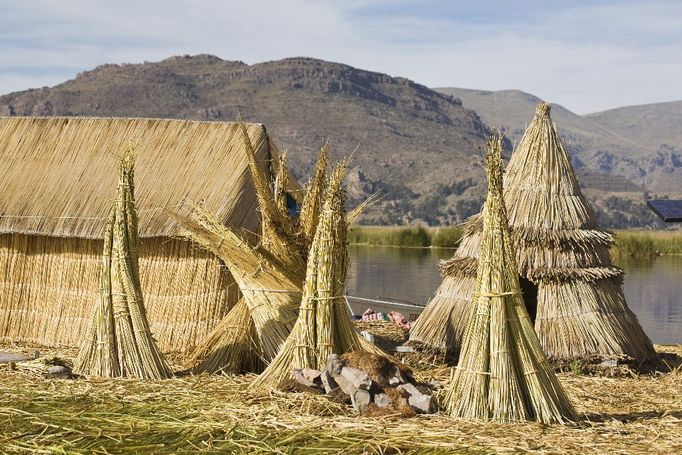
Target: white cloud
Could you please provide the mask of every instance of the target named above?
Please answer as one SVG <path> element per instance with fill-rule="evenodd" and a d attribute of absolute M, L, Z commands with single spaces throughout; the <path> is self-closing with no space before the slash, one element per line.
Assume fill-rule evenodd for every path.
<path fill-rule="evenodd" d="M 177 54 L 212 53 L 226 59 L 237 59 L 252 63 L 292 56 L 312 56 L 413 79 L 428 86 L 454 86 L 495 90 L 513 88 L 525 90 L 582 113 L 623 105 L 682 99 L 682 85 L 678 82 L 682 69 L 682 6 L 674 2 L 590 2 L 577 7 L 552 6 L 549 2 L 522 2 L 515 10 L 507 12 L 503 3 L 483 2 L 491 14 L 487 20 L 486 11 L 471 12 L 463 3 L 354 0 L 347 2 L 301 0 L 248 2 L 180 0 L 60 1 L 0 1 L 0 93 L 60 82 L 99 64 L 158 60 Z"/>

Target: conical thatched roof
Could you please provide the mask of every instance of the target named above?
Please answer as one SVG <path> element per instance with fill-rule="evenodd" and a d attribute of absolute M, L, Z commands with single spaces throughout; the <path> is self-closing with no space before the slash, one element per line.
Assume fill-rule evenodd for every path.
<path fill-rule="evenodd" d="M 535 327 L 546 354 L 551 357 L 564 359 L 585 356 L 627 355 L 634 358 L 645 359 L 655 355 L 652 345 L 625 301 L 622 288 L 623 271 L 612 265 L 608 248 L 613 241 L 612 235 L 598 227 L 593 212 L 581 192 L 569 159 L 549 115 L 550 105 L 542 102 L 537 108 L 536 114 L 513 154 L 504 177 L 504 198 L 508 211 L 509 223 L 516 248 L 516 258 L 519 275 L 527 280 L 532 292 L 537 292 L 537 313 L 535 317 Z M 453 258 L 442 264 L 444 280 L 435 297 L 419 318 L 410 336 L 411 342 L 440 351 L 458 352 L 466 319 L 466 310 L 473 294 L 482 229 L 482 214 L 471 217 L 465 224 L 465 234 Z"/>
<path fill-rule="evenodd" d="M 545 423 L 560 423 L 575 419 L 575 414 L 542 350 L 523 302 L 502 192 L 501 136 L 491 138 L 488 144 L 487 168 L 488 172 L 488 191 L 479 251 L 480 265 L 477 269 L 476 285 L 473 301 L 468 310 L 467 323 L 460 358 L 446 398 L 446 406 L 453 417 L 484 420 L 507 421 L 536 420 Z"/>

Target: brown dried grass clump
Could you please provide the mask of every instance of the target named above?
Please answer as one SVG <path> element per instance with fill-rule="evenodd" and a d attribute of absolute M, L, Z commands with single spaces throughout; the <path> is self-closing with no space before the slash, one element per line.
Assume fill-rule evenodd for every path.
<path fill-rule="evenodd" d="M 445 401 L 446 410 L 451 416 L 468 419 L 513 422 L 532 420 L 544 423 L 563 423 L 576 420 L 576 415 L 543 352 L 523 302 L 502 192 L 501 135 L 489 140 L 486 160 L 488 176 L 488 194 L 485 204 L 476 286 L 460 355 Z"/>
<path fill-rule="evenodd" d="M 409 367 L 394 359 L 390 359 L 384 355 L 381 355 L 373 352 L 359 351 L 354 351 L 345 353 L 339 357 L 347 366 L 361 370 L 368 374 L 372 381 L 383 388 L 389 386 L 388 378 L 392 375 L 393 369 L 397 367 L 403 375 L 409 378 L 412 377 L 412 371 Z"/>
<path fill-rule="evenodd" d="M 140 282 L 138 250 L 139 242 L 134 187 L 134 150 L 131 146 L 120 160 L 117 198 L 111 210 L 105 232 L 100 291 L 88 339 L 84 343 L 76 363 L 75 372 L 88 376 L 119 377 L 132 377 L 148 379 L 158 379 L 172 376 L 172 372 L 151 334 L 145 310 Z"/>
<path fill-rule="evenodd" d="M 129 453 L 152 452 L 157 454 L 195 452 L 211 454 L 234 453 L 264 454 L 279 453 L 378 453 L 435 454 L 468 453 L 581 454 L 680 453 L 682 437 L 682 371 L 667 369 L 655 374 L 613 378 L 559 375 L 561 384 L 574 400 L 582 422 L 572 425 L 542 425 L 532 421 L 513 424 L 460 420 L 454 423 L 450 417 L 439 414 L 403 419 L 393 416 L 359 416 L 348 404 L 331 402 L 326 395 L 294 394 L 273 389 L 265 391 L 248 388 L 255 376 L 188 375 L 161 381 L 104 379 L 58 380 L 45 378 L 42 359 L 17 364 L 15 372 L 0 363 L 0 438 L 3 453 Z M 46 349 L 40 346 L 0 344 L 0 351 L 41 351 L 44 357 L 58 357 L 71 361 L 77 353 L 72 349 Z M 449 376 L 444 367 L 436 371 L 414 371 L 419 378 L 438 378 L 446 387 Z M 682 359 L 682 347 L 678 346 L 657 346 L 657 350 Z"/>

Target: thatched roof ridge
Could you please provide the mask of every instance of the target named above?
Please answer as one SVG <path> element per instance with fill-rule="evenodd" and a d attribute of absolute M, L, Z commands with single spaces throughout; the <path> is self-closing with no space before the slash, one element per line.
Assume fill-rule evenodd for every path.
<path fill-rule="evenodd" d="M 17 233 L 63 237 L 102 238 L 107 214 L 116 193 L 116 161 L 130 143 L 135 144 L 138 151 L 137 170 L 137 192 L 140 237 L 173 236 L 177 222 L 169 215 L 169 210 L 177 210 L 188 201 L 203 201 L 224 223 L 256 229 L 258 225 L 258 217 L 254 215 L 257 207 L 241 137 L 236 123 L 136 118 L 114 118 L 60 117 L 42 118 L 8 117 L 0 119 L 0 186 L 3 190 L 0 196 L 0 233 Z M 248 133 L 265 167 L 275 154 L 264 128 L 261 124 L 248 124 Z"/>

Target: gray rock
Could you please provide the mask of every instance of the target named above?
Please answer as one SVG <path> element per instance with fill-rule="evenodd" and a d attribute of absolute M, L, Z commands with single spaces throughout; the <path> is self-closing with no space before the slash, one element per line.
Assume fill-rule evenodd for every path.
<path fill-rule="evenodd" d="M 308 381 L 319 384 L 321 381 L 320 377 L 321 373 L 320 371 L 312 369 L 306 368 L 301 370 L 303 375 Z"/>
<path fill-rule="evenodd" d="M 618 365 L 618 360 L 616 359 L 605 359 L 598 365 L 601 367 L 617 367 Z"/>
<path fill-rule="evenodd" d="M 417 388 L 417 387 L 410 383 L 406 383 L 398 386 L 397 388 L 401 393 L 403 396 L 408 397 L 412 395 L 421 395 L 421 393 Z"/>
<path fill-rule="evenodd" d="M 394 386 L 394 387 L 399 385 L 407 383 L 407 380 L 397 366 L 394 366 L 389 377 L 389 385 Z"/>
<path fill-rule="evenodd" d="M 371 396 L 369 390 L 357 389 L 350 395 L 353 408 L 359 412 L 364 412 L 367 408 L 371 401 Z"/>
<path fill-rule="evenodd" d="M 0 352 L 0 363 L 7 363 L 11 362 L 15 363 L 34 359 L 35 358 L 23 353 L 4 352 Z"/>
<path fill-rule="evenodd" d="M 431 395 L 421 394 L 419 395 L 411 395 L 408 399 L 408 403 L 412 408 L 414 410 L 419 413 L 433 413 L 434 403 Z"/>
<path fill-rule="evenodd" d="M 327 394 L 333 390 L 338 388 L 339 386 L 331 375 L 327 370 L 321 372 L 320 378 L 324 389 Z"/>
<path fill-rule="evenodd" d="M 387 394 L 383 393 L 378 393 L 374 395 L 374 402 L 379 408 L 383 408 L 388 406 L 391 402 L 390 398 Z"/>
<path fill-rule="evenodd" d="M 342 391 L 348 395 L 352 396 L 352 394 L 357 388 L 352 385 L 350 381 L 349 381 L 341 375 L 336 375 L 338 376 L 333 376 L 333 379 L 336 384 L 340 387 Z"/>
<path fill-rule="evenodd" d="M 390 350 L 394 352 L 406 353 L 410 353 L 415 352 L 413 348 L 409 346 L 403 345 L 399 345 L 397 346 L 396 346 L 391 349 Z"/>
<path fill-rule="evenodd" d="M 367 373 L 358 369 L 350 367 L 343 367 L 341 371 L 341 376 L 350 382 L 355 388 L 365 390 L 369 390 L 372 382 Z"/>
<path fill-rule="evenodd" d="M 317 386 L 314 381 L 312 381 L 308 380 L 303 372 L 303 370 L 299 369 L 294 369 L 292 372 L 293 378 L 300 384 L 309 387 L 317 387 Z"/>
<path fill-rule="evenodd" d="M 65 366 L 56 365 L 48 368 L 47 372 L 48 374 L 57 375 L 67 375 L 71 374 L 71 369 Z"/>
<path fill-rule="evenodd" d="M 421 393 L 417 388 L 417 387 L 410 383 L 399 385 L 397 388 L 403 396 L 407 398 L 409 404 L 417 413 L 429 413 L 433 412 L 434 406 L 434 402 L 431 396 Z"/>
<path fill-rule="evenodd" d="M 343 362 L 336 353 L 329 355 L 327 364 L 326 368 L 329 373 L 333 376 L 337 376 L 341 374 L 341 371 L 344 366 L 344 362 Z"/>

